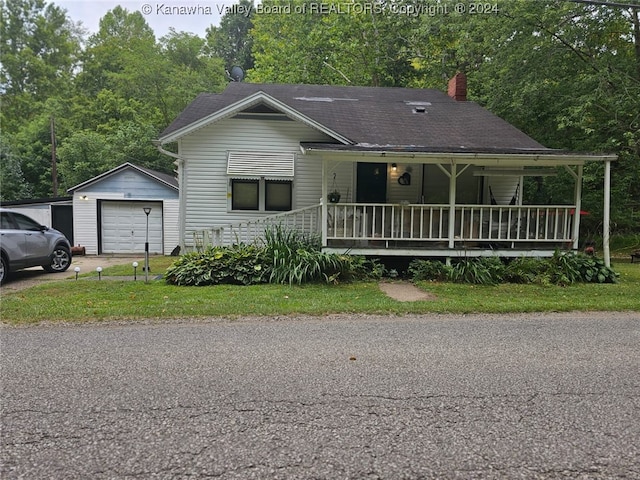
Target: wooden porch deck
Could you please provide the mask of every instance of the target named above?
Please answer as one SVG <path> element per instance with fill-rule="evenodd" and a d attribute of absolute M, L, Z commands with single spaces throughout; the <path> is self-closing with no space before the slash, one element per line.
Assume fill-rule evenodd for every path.
<path fill-rule="evenodd" d="M 337 204 L 318 205 L 231 225 L 220 226 L 194 233 L 194 248 L 200 248 L 210 245 L 230 245 L 236 243 L 251 243 L 262 237 L 266 228 L 277 226 L 296 229 L 304 233 L 321 235 L 323 251 L 375 256 L 441 257 L 490 256 L 514 257 L 523 256 L 550 256 L 557 250 L 577 249 L 578 220 L 574 217 L 575 205 L 559 205 L 498 206 L 494 205 L 456 205 L 452 216 L 449 205 L 335 203 Z"/>

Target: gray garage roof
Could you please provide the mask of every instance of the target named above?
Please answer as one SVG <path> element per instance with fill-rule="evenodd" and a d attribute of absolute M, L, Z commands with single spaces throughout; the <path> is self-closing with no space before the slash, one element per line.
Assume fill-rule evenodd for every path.
<path fill-rule="evenodd" d="M 296 112 L 342 137 L 341 143 L 348 149 L 404 149 L 418 151 L 450 151 L 483 152 L 491 151 L 512 152 L 534 151 L 540 153 L 554 151 L 546 148 L 521 131 L 477 104 L 469 101 L 456 101 L 440 90 L 427 89 L 302 85 L 237 83 L 233 82 L 221 94 L 201 94 L 161 133 L 160 140 L 169 138 L 173 139 L 189 132 L 189 127 L 198 122 L 202 122 L 222 109 L 233 109 L 234 105 L 260 92 L 286 106 L 285 114 Z M 251 111 L 256 112 L 273 110 L 266 102 L 245 108 L 244 112 Z"/>
<path fill-rule="evenodd" d="M 73 193 L 77 190 L 85 188 L 90 185 L 94 184 L 116 173 L 129 169 L 140 172 L 158 182 L 170 187 L 175 190 L 178 190 L 178 182 L 175 176 L 167 174 L 143 167 L 138 166 L 128 162 L 127 162 L 88 180 L 72 187 L 67 190 L 68 193 Z"/>

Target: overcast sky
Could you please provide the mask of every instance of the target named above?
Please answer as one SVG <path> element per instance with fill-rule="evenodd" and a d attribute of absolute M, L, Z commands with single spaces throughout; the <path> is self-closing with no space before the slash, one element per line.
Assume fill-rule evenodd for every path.
<path fill-rule="evenodd" d="M 147 22 L 159 38 L 168 33 L 170 27 L 174 27 L 176 31 L 191 32 L 204 38 L 206 29 L 212 24 L 218 25 L 225 8 L 230 7 L 236 2 L 232 0 L 201 1 L 175 0 L 164 1 L 96 0 L 54 0 L 50 2 L 66 9 L 70 18 L 75 22 L 82 22 L 83 26 L 91 33 L 97 32 L 100 19 L 110 10 L 119 5 L 131 12 L 139 11 L 143 14 Z M 180 13 L 179 7 L 190 8 L 192 14 Z"/>

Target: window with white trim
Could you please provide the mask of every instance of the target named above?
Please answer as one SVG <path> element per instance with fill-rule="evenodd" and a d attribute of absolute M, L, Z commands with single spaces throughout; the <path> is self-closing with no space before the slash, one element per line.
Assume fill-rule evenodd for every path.
<path fill-rule="evenodd" d="M 265 210 L 270 211 L 288 211 L 292 209 L 292 181 L 274 180 L 265 180 Z"/>
<path fill-rule="evenodd" d="M 227 173 L 230 179 L 230 209 L 236 211 L 288 211 L 293 209 L 293 180 L 295 157 L 295 153 L 285 152 L 228 152 Z"/>
<path fill-rule="evenodd" d="M 232 210 L 259 210 L 259 180 L 233 179 L 231 185 Z"/>

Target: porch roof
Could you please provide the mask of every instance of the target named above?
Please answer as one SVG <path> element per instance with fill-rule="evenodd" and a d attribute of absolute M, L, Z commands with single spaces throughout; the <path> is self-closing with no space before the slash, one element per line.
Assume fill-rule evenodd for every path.
<path fill-rule="evenodd" d="M 543 148 L 509 148 L 491 147 L 477 148 L 381 145 L 345 145 L 333 143 L 301 142 L 300 146 L 303 153 L 309 155 L 328 155 L 331 159 L 357 161 L 367 156 L 367 161 L 376 161 L 376 156 L 380 162 L 387 162 L 389 157 L 401 159 L 408 163 L 448 163 L 452 161 L 462 164 L 473 164 L 481 166 L 543 166 L 566 165 L 580 165 L 587 161 L 599 161 L 616 160 L 618 156 L 613 154 L 574 152 L 562 150 Z"/>

